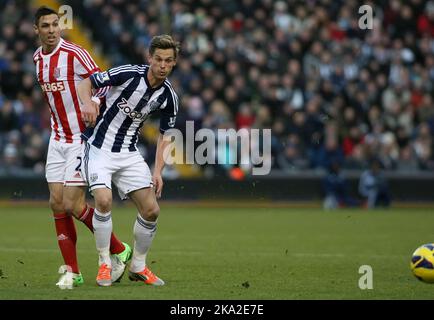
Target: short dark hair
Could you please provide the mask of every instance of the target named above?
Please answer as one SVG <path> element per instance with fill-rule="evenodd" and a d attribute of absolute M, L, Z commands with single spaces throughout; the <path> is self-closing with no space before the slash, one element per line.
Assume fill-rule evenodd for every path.
<path fill-rule="evenodd" d="M 42 6 L 37 9 L 37 10 L 34 17 L 34 22 L 37 27 L 39 22 L 39 21 L 42 16 L 44 16 L 54 14 L 58 16 L 58 13 L 53 9 L 46 6 Z"/>
<path fill-rule="evenodd" d="M 149 48 L 149 52 L 151 56 L 153 55 L 156 49 L 172 49 L 174 50 L 175 58 L 177 58 L 180 46 L 179 42 L 177 42 L 169 35 L 159 35 L 153 37 Z"/>

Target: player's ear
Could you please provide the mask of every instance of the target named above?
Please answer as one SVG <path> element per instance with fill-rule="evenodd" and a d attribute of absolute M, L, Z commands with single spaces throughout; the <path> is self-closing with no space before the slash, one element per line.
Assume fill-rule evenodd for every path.
<path fill-rule="evenodd" d="M 39 35 L 39 29 L 38 28 L 34 23 L 33 28 L 36 35 Z"/>
<path fill-rule="evenodd" d="M 150 53 L 148 51 L 145 55 L 145 58 L 148 63 L 151 63 L 152 57 Z"/>
<path fill-rule="evenodd" d="M 174 50 L 174 65 L 172 66 L 176 66 L 177 62 L 178 54 L 177 50 L 174 49 L 173 52 Z"/>

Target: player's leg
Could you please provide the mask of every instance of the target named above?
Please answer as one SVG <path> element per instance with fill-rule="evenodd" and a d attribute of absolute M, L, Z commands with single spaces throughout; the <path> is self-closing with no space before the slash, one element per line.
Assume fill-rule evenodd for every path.
<path fill-rule="evenodd" d="M 84 187 L 72 186 L 65 184 L 63 194 L 63 205 L 65 209 L 65 212 L 77 219 L 79 219 L 87 208 L 85 197 L 85 191 Z"/>
<path fill-rule="evenodd" d="M 65 186 L 64 189 L 63 201 L 65 212 L 73 216 L 87 226 L 88 229 L 92 232 L 94 232 L 92 222 L 94 213 L 94 209 L 86 203 L 85 194 L 85 187 L 73 187 Z M 127 249 L 124 243 L 122 243 L 112 232 L 110 240 L 110 254 L 123 254 Z"/>
<path fill-rule="evenodd" d="M 110 261 L 109 257 L 110 251 L 109 252 L 110 244 L 110 238 L 112 230 L 111 210 L 112 204 L 112 193 L 110 189 L 106 188 L 93 189 L 93 193 L 95 200 L 95 211 L 93 217 L 93 224 L 97 247 L 100 257 L 100 263 L 106 263 L 110 266 Z"/>
<path fill-rule="evenodd" d="M 47 156 L 46 167 L 46 177 L 48 184 L 50 195 L 49 204 L 53 214 L 58 243 L 65 265 L 62 269 L 62 276 L 56 285 L 63 289 L 66 288 L 71 289 L 73 285 L 78 285 L 82 283 L 83 279 L 80 274 L 78 264 L 76 252 L 76 232 L 74 222 L 71 216 L 67 215 L 64 209 L 63 202 L 63 190 L 65 167 L 66 159 L 62 147 L 62 143 L 54 140 L 50 140 Z"/>
<path fill-rule="evenodd" d="M 130 197 L 137 207 L 139 213 L 134 224 L 134 248 L 132 261 L 130 267 L 130 271 L 129 276 L 131 280 L 139 281 L 143 281 L 147 284 L 155 285 L 159 286 L 164 285 L 164 281 L 154 275 L 146 265 L 146 258 L 156 233 L 157 225 L 157 220 L 160 210 L 156 198 L 154 188 L 150 187 L 148 188 L 134 191 L 129 194 Z"/>
<path fill-rule="evenodd" d="M 53 213 L 57 237 L 58 244 L 64 260 L 65 264 L 70 268 L 73 273 L 80 274 L 79 270 L 76 252 L 76 243 L 77 239 L 75 226 L 72 217 L 65 212 L 62 199 L 63 193 L 63 183 L 48 183 L 50 194 L 50 199 L 49 201 L 50 207 Z"/>
<path fill-rule="evenodd" d="M 159 213 L 159 207 L 156 198 L 154 189 L 152 187 L 152 179 L 149 168 L 138 152 L 130 155 L 126 166 L 121 170 L 113 175 L 113 181 L 118 188 L 119 194 L 122 199 L 125 199 L 127 194 L 137 206 L 138 214 L 134 227 L 134 236 L 135 240 L 133 254 L 133 258 L 130 267 L 129 276 L 131 280 L 142 281 L 148 284 L 161 285 L 165 283 L 153 274 L 146 265 L 146 256 L 150 248 L 156 232 L 157 220 Z"/>
<path fill-rule="evenodd" d="M 65 186 L 63 194 L 63 204 L 66 212 L 85 224 L 92 233 L 93 229 L 92 221 L 94 212 L 94 208 L 87 205 L 86 200 L 86 191 L 87 185 L 82 170 L 84 166 L 83 160 L 85 155 L 84 152 L 84 146 L 80 144 L 72 144 L 65 148 L 66 159 L 67 159 L 65 171 Z M 118 240 L 116 236 L 112 233 L 110 244 L 110 252 L 113 254 L 119 254 L 129 258 L 131 250 L 128 245 L 125 246 L 122 242 Z"/>
<path fill-rule="evenodd" d="M 145 189 L 137 190 L 130 193 L 130 196 L 137 208 L 139 213 L 134 224 L 134 251 L 129 274 L 129 279 L 136 281 L 142 281 L 147 284 L 159 286 L 164 285 L 164 281 L 158 277 L 147 267 L 146 258 L 156 233 L 157 225 L 157 220 L 160 210 L 156 198 L 154 189 L 151 187 Z"/>
<path fill-rule="evenodd" d="M 129 195 L 137 208 L 138 214 L 134 226 L 134 236 L 135 240 L 133 257 L 130 268 L 131 272 L 140 272 L 146 267 L 146 257 L 156 233 L 158 215 L 160 210 L 155 196 L 155 191 L 151 186 L 149 188 L 133 191 Z"/>
<path fill-rule="evenodd" d="M 112 283 L 111 277 L 112 265 L 110 257 L 110 239 L 113 229 L 111 216 L 112 196 L 111 189 L 104 188 L 93 189 L 93 193 L 95 200 L 95 209 L 92 222 L 93 225 L 97 251 L 99 256 L 99 269 L 96 281 L 99 286 L 110 286 Z"/>
<path fill-rule="evenodd" d="M 126 243 L 120 241 L 115 235 L 113 230 L 110 237 L 110 257 L 112 269 L 111 276 L 112 282 L 119 282 L 125 271 L 127 263 L 131 260 L 132 254 L 132 248 Z M 74 210 L 74 214 L 77 219 L 87 226 L 90 231 L 94 234 L 93 222 L 94 212 L 94 208 L 88 206 L 85 200 L 85 189 L 80 187 L 64 187 L 64 202 L 65 204 L 65 199 L 71 203 L 76 203 Z M 77 189 L 79 190 L 77 195 Z"/>
<path fill-rule="evenodd" d="M 378 195 L 378 192 L 375 190 L 371 190 L 368 192 L 367 203 L 367 207 L 370 209 L 375 208 Z"/>
<path fill-rule="evenodd" d="M 75 203 L 75 207 L 72 209 L 76 218 L 87 226 L 90 231 L 94 233 L 93 223 L 94 213 L 94 208 L 88 206 L 85 200 L 85 189 L 81 187 L 64 187 L 64 203 Z M 112 282 L 119 282 L 125 271 L 127 263 L 131 260 L 132 254 L 132 248 L 127 243 L 119 241 L 112 230 L 110 237 L 110 257 L 112 269 L 111 276 Z"/>
<path fill-rule="evenodd" d="M 97 251 L 99 256 L 99 268 L 96 280 L 98 285 L 103 286 L 110 286 L 112 283 L 111 277 L 110 240 L 113 226 L 111 216 L 112 201 L 111 180 L 113 174 L 118 168 L 118 164 L 116 160 L 111 158 L 111 153 L 92 146 L 86 142 L 84 156 L 84 174 L 90 190 L 95 200 L 95 210 L 92 218 L 92 222 Z"/>

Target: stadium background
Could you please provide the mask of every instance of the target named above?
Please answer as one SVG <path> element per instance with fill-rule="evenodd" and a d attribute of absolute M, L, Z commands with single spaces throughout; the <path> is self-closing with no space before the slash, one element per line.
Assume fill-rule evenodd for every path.
<path fill-rule="evenodd" d="M 434 110 L 432 85 L 434 74 L 434 5 L 432 1 L 334 1 L 330 0 L 290 1 L 251 0 L 150 1 L 96 0 L 74 1 L 18 1 L 0 1 L 0 199 L 0 229 L 0 299 L 366 299 L 433 299 L 432 287 L 416 281 L 409 269 L 411 254 L 420 244 L 432 242 L 433 206 L 396 203 L 400 200 L 433 201 L 433 148 Z M 33 32 L 33 10 L 42 3 L 57 9 L 62 3 L 72 6 L 74 29 L 64 31 L 64 37 L 85 46 L 103 69 L 125 63 L 143 63 L 145 51 L 151 37 L 159 33 L 170 33 L 183 44 L 179 64 L 170 78 L 181 99 L 178 127 L 183 131 L 184 120 L 194 120 L 197 128 L 272 128 L 272 172 L 265 177 L 251 176 L 247 167 L 244 175 L 231 165 L 207 166 L 174 166 L 165 172 L 164 200 L 215 200 L 211 202 L 162 202 L 158 234 L 150 255 L 151 266 L 169 284 L 161 291 L 124 281 L 104 292 L 94 284 L 96 257 L 93 237 L 77 220 L 79 260 L 86 283 L 82 288 L 66 292 L 53 288 L 61 260 L 54 235 L 52 218 L 47 204 L 48 192 L 43 172 L 49 133 L 49 113 L 35 80 L 32 54 L 39 45 Z M 394 201 L 392 210 L 344 209 L 325 213 L 320 207 L 322 180 L 331 162 L 339 161 L 350 184 L 350 192 L 357 198 L 357 181 L 373 155 L 382 160 Z M 113 218 L 116 232 L 123 240 L 132 243 L 131 224 L 136 212 L 129 206 L 118 206 Z M 149 121 L 144 127 L 139 148 L 149 162 L 153 161 L 158 122 Z M 363 4 L 372 6 L 375 18 L 373 31 L 358 29 L 358 7 Z M 358 284 L 362 264 L 372 266 L 374 273 L 374 290 L 361 290 Z M 296 200 L 308 200 L 308 208 L 303 208 Z"/>
<path fill-rule="evenodd" d="M 219 197 L 232 196 L 280 199 L 320 199 L 322 195 L 321 182 L 331 162 L 340 163 L 350 183 L 350 192 L 357 197 L 357 179 L 373 156 L 381 159 L 388 178 L 392 180 L 392 193 L 397 200 L 432 200 L 427 188 L 432 189 L 434 162 L 433 142 L 434 122 L 433 86 L 434 72 L 434 2 L 421 0 L 401 1 L 278 1 L 262 0 L 222 1 L 205 0 L 199 1 L 29 1 L 1 1 L 0 30 L 0 173 L 3 183 L 2 197 L 44 197 L 43 176 L 49 132 L 49 112 L 35 80 L 32 54 L 39 45 L 32 29 L 34 8 L 42 4 L 58 7 L 62 4 L 70 5 L 73 10 L 73 29 L 64 31 L 63 36 L 84 46 L 90 51 L 102 69 L 127 63 L 144 63 L 147 46 L 152 36 L 161 33 L 170 33 L 183 44 L 178 65 L 170 79 L 182 100 L 177 125 L 182 131 L 186 119 L 195 121 L 195 128 L 272 128 L 272 173 L 266 177 L 250 176 L 251 168 L 224 164 L 208 166 L 184 165 L 168 167 L 165 173 L 167 184 L 166 199 L 174 198 L 186 187 L 193 188 L 182 193 L 184 198 Z M 139 147 L 150 164 L 154 159 L 158 122 L 151 121 L 144 126 Z M 373 30 L 360 30 L 358 7 L 363 4 L 371 5 L 375 16 Z M 17 184 L 16 177 L 30 179 L 20 185 L 42 185 L 35 194 Z M 230 180 L 236 191 L 232 192 L 225 187 Z"/>

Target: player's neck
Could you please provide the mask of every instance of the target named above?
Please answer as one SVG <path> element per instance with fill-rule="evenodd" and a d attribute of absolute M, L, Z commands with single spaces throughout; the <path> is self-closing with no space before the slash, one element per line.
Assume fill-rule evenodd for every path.
<path fill-rule="evenodd" d="M 164 79 L 162 80 L 156 79 L 153 75 L 151 71 L 151 69 L 149 69 L 147 73 L 147 78 L 149 85 L 150 83 L 151 88 L 155 88 L 161 85 L 164 81 Z"/>
<path fill-rule="evenodd" d="M 42 53 L 45 54 L 49 54 L 53 52 L 58 45 L 60 41 L 60 37 L 59 40 L 55 43 L 57 44 L 51 45 L 43 44 L 42 47 Z"/>

